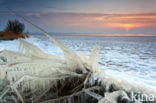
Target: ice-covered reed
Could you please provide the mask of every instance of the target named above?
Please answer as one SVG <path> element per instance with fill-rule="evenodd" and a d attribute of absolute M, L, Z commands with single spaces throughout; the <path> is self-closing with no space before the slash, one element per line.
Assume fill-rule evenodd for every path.
<path fill-rule="evenodd" d="M 147 88 L 130 84 L 124 81 L 120 82 L 115 79 L 111 78 L 106 78 L 103 71 L 99 69 L 98 58 L 99 47 L 96 47 L 93 49 L 89 58 L 84 55 L 84 53 L 77 54 L 70 49 L 54 38 L 48 35 L 62 50 L 64 54 L 64 58 L 61 58 L 61 56 L 55 55 L 47 54 L 43 51 L 37 47 L 23 40 L 19 40 L 20 44 L 19 52 L 8 51 L 6 50 L 0 52 L 0 101 L 5 103 L 12 102 L 19 102 L 28 103 L 32 102 L 39 103 L 39 102 L 46 103 L 94 103 L 104 103 L 108 102 L 113 103 L 119 103 L 124 102 L 126 103 L 132 101 L 130 93 L 133 92 L 136 94 L 138 93 L 143 93 L 156 95 L 156 92 Z M 150 103 L 150 100 L 145 102 Z M 136 102 L 138 101 L 133 101 Z"/>

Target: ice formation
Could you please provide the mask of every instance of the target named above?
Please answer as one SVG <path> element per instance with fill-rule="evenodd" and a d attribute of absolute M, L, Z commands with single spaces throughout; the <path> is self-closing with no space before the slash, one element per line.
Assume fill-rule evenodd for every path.
<path fill-rule="evenodd" d="M 130 100 L 131 96 L 126 93 L 134 92 L 136 93 L 138 92 L 156 95 L 155 91 L 139 86 L 129 84 L 124 81 L 119 83 L 116 79 L 110 78 L 106 78 L 103 71 L 99 69 L 98 58 L 99 47 L 95 47 L 91 53 L 90 57 L 88 59 L 82 52 L 78 55 L 61 43 L 51 36 L 48 35 L 62 50 L 64 54 L 64 58 L 59 57 L 61 56 L 55 55 L 47 54 L 43 51 L 35 46 L 23 40 L 19 39 L 20 45 L 19 52 L 8 51 L 6 50 L 0 52 L 0 86 L 2 87 L 0 95 L 0 100 L 4 102 L 8 100 L 12 101 L 16 96 L 19 98 L 16 100 L 13 100 L 19 102 L 20 101 L 24 103 L 27 102 L 44 101 L 40 98 L 44 95 L 52 88 L 53 89 L 59 85 L 58 81 L 62 82 L 61 86 L 66 85 L 66 78 L 75 78 L 73 77 L 81 78 L 83 81 L 83 87 L 75 93 L 72 90 L 71 95 L 75 95 L 79 97 L 78 94 L 84 94 L 80 92 L 83 92 L 97 100 L 97 102 L 102 103 L 108 102 L 113 103 L 118 103 L 118 97 L 123 96 L 121 100 L 125 99 Z M 33 96 L 39 100 L 30 100 L 33 98 L 29 98 L 29 100 L 25 100 L 25 96 L 24 93 L 28 95 L 26 92 L 36 90 L 40 97 Z M 103 88 L 106 90 L 102 91 L 104 95 L 98 94 L 100 93 L 92 92 L 99 88 Z M 77 101 L 70 96 L 68 102 L 70 102 Z M 13 92 L 15 93 L 12 97 L 8 97 L 8 93 Z M 74 89 L 78 87 L 82 84 L 75 85 Z M 56 101 L 54 97 L 51 101 Z M 66 101 L 67 98 L 64 98 L 64 101 Z M 36 95 L 32 93 L 31 96 Z M 49 101 L 45 100 L 46 103 Z M 75 81 L 72 82 L 75 83 Z M 65 96 L 67 95 L 62 95 Z"/>

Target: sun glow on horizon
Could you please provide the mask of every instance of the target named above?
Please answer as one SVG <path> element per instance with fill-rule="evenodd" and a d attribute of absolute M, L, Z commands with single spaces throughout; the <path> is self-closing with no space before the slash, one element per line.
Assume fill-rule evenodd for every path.
<path fill-rule="evenodd" d="M 122 28 L 126 30 L 127 31 L 132 30 L 130 29 L 142 27 L 144 26 L 140 24 L 129 24 L 131 23 L 124 24 L 120 23 L 122 24 L 119 23 L 115 24 L 114 23 L 110 25 L 111 27 L 118 28 Z"/>
<path fill-rule="evenodd" d="M 123 24 L 123 28 L 127 31 L 129 31 L 131 29 L 136 27 L 136 25 L 134 24 Z"/>
<path fill-rule="evenodd" d="M 86 20 L 88 24 L 92 25 L 96 25 L 95 28 L 106 28 L 119 29 L 123 29 L 128 32 L 129 31 L 132 29 L 136 29 L 139 28 L 139 29 L 147 27 L 147 28 L 152 27 L 156 25 L 154 21 L 156 20 L 156 15 L 152 14 L 124 14 L 126 15 L 122 14 L 117 14 L 115 15 L 111 14 L 107 14 L 101 15 L 103 14 L 99 15 L 101 14 L 97 15 L 90 15 L 87 17 L 85 17 L 85 21 Z M 85 27 L 87 27 L 86 25 Z"/>

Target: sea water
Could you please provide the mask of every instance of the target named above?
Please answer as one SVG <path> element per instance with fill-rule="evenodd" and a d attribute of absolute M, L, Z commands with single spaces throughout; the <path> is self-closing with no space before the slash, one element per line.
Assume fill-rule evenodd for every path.
<path fill-rule="evenodd" d="M 117 37 L 87 36 L 63 36 L 55 35 L 54 37 L 61 41 L 63 43 L 77 53 L 81 51 L 83 51 L 89 58 L 90 52 L 96 45 L 100 46 L 100 49 L 99 62 L 101 70 L 105 71 L 105 73 L 106 77 L 110 77 L 115 78 L 121 81 L 121 80 L 125 80 L 129 82 L 130 83 L 152 88 L 156 90 L 156 37 Z M 40 48 L 45 52 L 51 54 L 58 54 L 63 56 L 63 54 L 57 45 L 56 45 L 50 40 L 42 34 L 36 34 L 31 37 L 25 40 L 35 45 Z M 18 51 L 19 44 L 18 40 L 15 40 L 11 41 L 0 41 L 0 51 L 5 49 L 8 50 Z"/>

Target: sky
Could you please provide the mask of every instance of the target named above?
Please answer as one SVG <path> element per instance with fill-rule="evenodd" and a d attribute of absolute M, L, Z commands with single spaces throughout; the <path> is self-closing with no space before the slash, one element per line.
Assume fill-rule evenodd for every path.
<path fill-rule="evenodd" d="M 58 33 L 78 33 L 113 34 L 121 34 L 122 36 L 128 34 L 133 34 L 133 36 L 142 34 L 146 36 L 156 36 L 156 0 L 0 0 L 0 30 L 3 30 L 8 20 L 12 20 L 17 19 L 21 22 L 25 24 L 26 28 L 26 31 L 33 32 L 38 32 L 38 30 L 31 25 L 27 23 L 20 18 L 14 15 L 7 10 L 6 7 L 8 7 L 15 11 L 29 20 L 33 23 L 41 27 L 47 31 L 49 32 Z"/>

